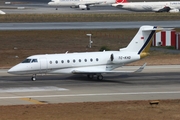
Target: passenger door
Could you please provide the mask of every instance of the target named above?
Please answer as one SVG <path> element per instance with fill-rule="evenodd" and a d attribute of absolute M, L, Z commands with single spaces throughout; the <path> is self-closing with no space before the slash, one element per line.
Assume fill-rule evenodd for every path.
<path fill-rule="evenodd" d="M 47 59 L 45 58 L 40 58 L 40 73 L 46 73 L 47 71 Z"/>

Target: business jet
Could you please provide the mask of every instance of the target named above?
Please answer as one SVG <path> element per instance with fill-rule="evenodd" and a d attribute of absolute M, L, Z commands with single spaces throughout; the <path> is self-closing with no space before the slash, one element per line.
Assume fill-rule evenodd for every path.
<path fill-rule="evenodd" d="M 128 2 L 127 0 L 124 0 L 120 3 L 116 3 L 111 5 L 120 9 L 123 9 L 131 11 L 142 12 L 168 12 L 175 13 L 179 12 L 180 6 L 180 1 L 174 1 L 158 2 Z"/>
<path fill-rule="evenodd" d="M 86 10 L 84 9 L 90 10 L 90 6 L 110 6 L 114 3 L 116 3 L 120 0 L 53 0 L 47 4 L 50 6 L 57 6 L 55 7 L 62 6 L 67 6 L 73 8 L 78 8 L 82 10 Z M 56 9 L 57 11 L 57 8 Z"/>
<path fill-rule="evenodd" d="M 124 65 L 141 59 L 148 55 L 148 53 L 151 43 L 151 39 L 154 34 L 157 30 L 162 30 L 165 28 L 161 28 L 154 26 L 140 26 L 139 30 L 135 36 L 125 49 L 124 47 L 118 51 L 113 51 L 91 52 L 72 53 L 56 54 L 52 54 L 34 55 L 26 58 L 25 60 L 8 70 L 8 73 L 13 74 L 21 75 L 25 74 L 29 74 L 32 75 L 32 80 L 35 81 L 36 79 L 36 75 L 39 74 L 83 74 L 87 75 L 87 77 L 91 79 L 95 76 L 96 76 L 98 80 L 102 80 L 103 78 L 102 74 L 109 73 L 126 73 L 141 72 L 144 68 L 146 64 L 145 64 L 135 71 L 114 71 L 114 69 L 120 67 Z"/>
<path fill-rule="evenodd" d="M 0 14 L 7 14 L 1 10 L 0 9 Z"/>

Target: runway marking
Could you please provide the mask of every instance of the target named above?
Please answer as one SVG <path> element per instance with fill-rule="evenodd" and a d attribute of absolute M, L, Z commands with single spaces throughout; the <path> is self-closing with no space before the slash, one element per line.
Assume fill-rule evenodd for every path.
<path fill-rule="evenodd" d="M 121 95 L 143 95 L 158 94 L 180 94 L 180 91 L 168 91 L 166 92 L 139 92 L 123 93 L 106 93 L 90 94 L 72 94 L 66 95 L 68 94 L 64 95 L 49 95 L 33 96 L 21 96 L 5 97 L 0 97 L 0 99 L 12 99 L 27 98 L 42 98 L 57 97 L 78 97 L 93 96 L 106 96 Z"/>
<path fill-rule="evenodd" d="M 30 98 L 19 98 L 22 100 L 26 101 L 37 104 L 47 104 L 42 102 L 41 102 L 37 100 Z"/>
<path fill-rule="evenodd" d="M 54 86 L 46 86 L 44 87 L 25 87 L 11 88 L 0 89 L 0 93 L 9 92 L 31 92 L 44 91 L 42 92 L 47 91 L 63 91 L 68 90 L 68 89 L 56 87 Z"/>

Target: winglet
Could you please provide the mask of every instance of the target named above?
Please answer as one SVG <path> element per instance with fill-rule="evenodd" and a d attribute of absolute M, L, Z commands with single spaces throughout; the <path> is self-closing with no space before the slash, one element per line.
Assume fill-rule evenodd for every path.
<path fill-rule="evenodd" d="M 139 69 L 135 71 L 135 73 L 140 72 L 142 72 L 145 67 L 147 64 L 148 63 L 144 63 Z"/>

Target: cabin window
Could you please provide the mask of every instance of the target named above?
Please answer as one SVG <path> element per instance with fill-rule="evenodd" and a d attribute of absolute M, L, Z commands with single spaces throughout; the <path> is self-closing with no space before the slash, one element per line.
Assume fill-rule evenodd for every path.
<path fill-rule="evenodd" d="M 98 57 L 97 59 L 96 57 L 96 61 L 99 61 Z"/>
<path fill-rule="evenodd" d="M 70 60 L 67 60 L 67 63 L 70 63 Z"/>
<path fill-rule="evenodd" d="M 23 63 L 30 63 L 31 61 L 31 59 L 25 59 L 25 60 L 21 62 Z"/>
<path fill-rule="evenodd" d="M 84 59 L 85 62 L 87 62 L 87 59 Z"/>
<path fill-rule="evenodd" d="M 56 59 L 55 63 L 58 64 L 58 61 Z"/>
<path fill-rule="evenodd" d="M 52 61 L 49 61 L 50 64 L 52 64 Z"/>
<path fill-rule="evenodd" d="M 75 64 L 75 59 L 73 61 Z"/>
<path fill-rule="evenodd" d="M 79 59 L 79 62 L 81 62 L 81 59 Z"/>
<path fill-rule="evenodd" d="M 90 61 L 92 62 L 93 60 L 91 57 Z"/>
<path fill-rule="evenodd" d="M 38 62 L 38 60 L 36 59 L 34 59 L 30 62 L 33 63 Z"/>
<path fill-rule="evenodd" d="M 64 60 L 61 60 L 61 63 L 64 63 Z"/>

